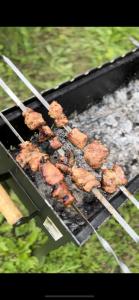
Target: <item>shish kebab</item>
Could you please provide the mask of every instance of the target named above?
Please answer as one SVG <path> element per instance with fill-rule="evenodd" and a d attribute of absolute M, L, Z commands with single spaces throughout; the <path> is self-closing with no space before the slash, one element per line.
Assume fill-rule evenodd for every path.
<path fill-rule="evenodd" d="M 61 127 L 61 125 L 63 126 L 68 133 L 68 138 L 74 145 L 82 149 L 84 148 L 87 142 L 87 136 L 76 128 L 71 129 L 67 124 L 68 124 L 68 120 L 63 111 L 62 107 L 55 101 L 54 101 L 49 106 L 49 104 L 44 98 L 37 90 L 22 73 L 9 58 L 3 55 L 0 55 L 0 58 L 7 64 L 11 67 L 11 68 L 16 74 L 24 83 L 38 99 L 48 111 L 50 110 L 50 106 L 52 107 L 51 108 L 55 107 L 55 104 L 58 105 L 58 109 L 60 109 L 60 119 L 63 119 L 61 124 L 61 120 L 59 124 L 59 119 L 55 115 L 55 111 L 51 113 L 47 112 L 54 120 L 57 127 Z M 101 142 L 99 145 L 96 140 L 94 142 L 90 144 L 85 148 L 84 157 L 86 161 L 92 168 L 96 168 L 100 167 L 103 162 L 103 160 L 101 160 L 99 165 L 99 159 L 97 166 L 93 165 L 93 161 L 92 152 L 94 148 L 94 147 L 98 146 L 103 152 L 104 150 L 104 161 L 108 154 L 107 149 L 106 147 L 101 147 Z M 126 189 L 124 185 L 117 185 L 117 189 L 118 187 L 134 205 L 139 209 L 139 203 L 135 197 Z M 93 192 L 98 199 L 98 190 L 96 195 L 96 190 L 93 190 Z M 59 149 L 59 154 L 61 151 L 61 156 L 62 154 L 62 149 Z M 79 146 L 80 138 L 82 142 L 81 141 L 80 147 Z M 101 195 L 99 195 L 101 199 L 102 201 L 102 199 Z M 95 152 L 94 150 L 94 156 L 95 154 L 96 150 Z M 77 142 L 76 144 L 76 140 L 77 138 Z M 94 144 L 97 143 L 97 145 Z M 104 202 L 103 205 L 105 205 Z M 79 136 L 79 141 L 78 139 Z"/>
<path fill-rule="evenodd" d="M 93 193 L 96 197 L 114 217 L 118 222 L 130 236 L 136 243 L 139 243 L 139 237 L 133 229 L 127 223 L 121 216 L 117 211 L 107 200 L 95 186 L 95 185 L 98 186 L 98 181 L 96 180 L 94 175 L 87 171 L 82 168 L 75 168 L 74 170 L 76 174 L 75 176 L 76 178 L 77 173 L 76 172 L 80 171 L 87 172 L 87 174 L 83 174 L 81 181 L 83 180 L 83 183 L 85 180 L 85 184 L 83 186 L 84 189 L 86 184 L 87 184 L 87 190 L 88 192 L 91 191 L 92 186 L 93 187 L 92 191 Z M 11 90 L 4 82 L 1 78 L 0 80 L 0 84 L 1 86 L 4 90 L 14 101 L 19 106 L 22 111 L 23 108 L 25 113 L 26 107 L 25 105 L 24 105 Z M 44 177 L 49 176 L 48 172 L 47 171 L 46 172 L 47 168 L 44 168 L 44 172 L 42 172 Z M 89 177 L 89 185 L 88 187 L 88 182 L 86 182 L 86 175 L 88 175 Z M 46 163 L 48 168 L 49 168 L 49 165 L 47 161 Z M 91 175 L 91 181 L 90 179 L 90 173 Z M 77 184 L 78 183 L 75 178 L 76 183 Z M 60 149 L 56 150 L 59 152 Z M 74 175 L 72 179 L 74 180 Z M 21 103 L 22 103 L 22 105 L 20 105 Z M 60 154 L 61 156 L 61 151 Z M 61 189 L 62 191 L 62 186 Z M 93 175 L 93 179 L 92 177 Z"/>
<path fill-rule="evenodd" d="M 91 227 L 91 228 L 96 235 L 97 238 L 102 246 L 106 252 L 112 255 L 115 259 L 120 268 L 123 273 L 131 273 L 131 272 L 127 266 L 118 258 L 115 252 L 107 241 L 101 236 L 98 233 L 95 229 L 94 227 L 83 214 L 73 203 L 73 208 L 77 211 L 89 227 Z M 4 113 L 0 112 L 0 116 L 3 120 L 8 126 L 19 140 L 21 143 L 22 144 L 26 142 L 23 139 L 11 124 L 8 120 L 3 114 Z"/>

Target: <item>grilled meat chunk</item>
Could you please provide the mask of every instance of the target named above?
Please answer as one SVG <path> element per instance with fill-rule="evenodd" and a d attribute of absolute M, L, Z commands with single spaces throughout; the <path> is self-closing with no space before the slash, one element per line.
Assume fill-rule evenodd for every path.
<path fill-rule="evenodd" d="M 48 155 L 39 151 L 34 151 L 32 154 L 30 159 L 29 160 L 28 164 L 32 171 L 35 172 L 39 170 L 40 163 L 42 159 L 46 161 L 49 157 Z"/>
<path fill-rule="evenodd" d="M 105 169 L 103 170 L 102 183 L 102 187 L 105 191 L 109 193 L 113 193 L 117 191 L 118 186 L 127 184 L 127 180 L 125 176 L 124 172 L 121 166 L 117 165 L 114 165 L 112 169 Z"/>
<path fill-rule="evenodd" d="M 20 165 L 23 169 L 25 166 L 26 165 L 27 165 L 31 157 L 32 153 L 32 152 L 36 151 L 37 147 L 31 143 L 27 141 L 21 144 L 20 145 L 20 151 L 18 155 L 16 156 L 16 160 Z"/>
<path fill-rule="evenodd" d="M 80 149 L 83 149 L 85 146 L 87 142 L 88 138 L 86 134 L 82 133 L 79 129 L 75 128 L 73 129 L 68 133 L 67 137 L 71 143 Z"/>
<path fill-rule="evenodd" d="M 49 139 L 49 138 L 54 136 L 54 134 L 50 127 L 46 125 L 45 125 L 39 128 L 39 136 L 38 141 L 41 143 Z"/>
<path fill-rule="evenodd" d="M 50 140 L 50 146 L 55 150 L 56 150 L 62 147 L 62 143 L 59 141 L 58 137 L 54 137 L 54 138 Z"/>
<path fill-rule="evenodd" d="M 86 170 L 82 168 L 73 167 L 72 170 L 72 179 L 78 187 L 82 189 L 87 192 L 89 192 L 93 189 L 92 188 L 100 186 L 100 183 L 93 174 Z"/>
<path fill-rule="evenodd" d="M 61 171 L 66 174 L 70 174 L 71 172 L 71 167 L 70 169 L 67 165 L 60 163 L 56 163 L 56 167 Z"/>
<path fill-rule="evenodd" d="M 35 130 L 40 127 L 46 124 L 46 123 L 41 114 L 35 111 L 30 108 L 26 108 L 28 109 L 24 112 L 22 114 L 24 118 L 24 121 L 27 126 L 30 130 Z"/>
<path fill-rule="evenodd" d="M 66 116 L 63 114 L 61 114 L 60 118 L 55 119 L 55 123 L 58 128 L 61 128 L 68 124 L 68 120 Z"/>
<path fill-rule="evenodd" d="M 101 165 L 105 162 L 107 157 L 109 153 L 109 151 L 106 146 L 101 143 L 100 141 L 96 140 L 95 140 L 90 144 L 89 144 L 85 147 L 84 154 L 84 158 L 85 160 L 92 168 L 97 169 L 101 167 Z"/>
<path fill-rule="evenodd" d="M 67 123 L 68 125 L 68 120 L 66 116 L 63 112 L 63 108 L 62 107 L 57 101 L 53 101 L 50 105 L 48 114 L 49 114 L 51 118 L 53 118 L 57 127 L 62 127 L 66 125 Z"/>
<path fill-rule="evenodd" d="M 74 200 L 74 198 L 70 191 L 69 190 L 67 185 L 64 181 L 60 183 L 59 183 L 55 189 L 54 190 L 52 194 L 52 196 L 57 198 L 62 201 L 65 206 L 68 206 L 72 204 Z"/>
<path fill-rule="evenodd" d="M 116 176 L 116 181 L 117 185 L 126 185 L 128 181 L 127 180 L 126 175 L 125 177 L 124 171 L 121 166 L 120 166 L 116 164 L 113 166 L 113 171 L 115 172 Z"/>
<path fill-rule="evenodd" d="M 63 175 L 58 168 L 49 161 L 46 162 L 40 166 L 40 170 L 44 179 L 44 181 L 48 183 L 50 185 L 54 185 L 59 183 L 64 180 L 64 176 Z"/>
<path fill-rule="evenodd" d="M 75 158 L 73 152 L 68 150 L 66 151 L 66 155 L 60 155 L 59 158 L 59 162 L 63 164 L 67 165 L 71 167 L 73 166 L 75 162 Z"/>
<path fill-rule="evenodd" d="M 102 187 L 106 192 L 112 194 L 110 193 L 114 193 L 117 189 L 116 179 L 115 172 L 113 170 L 109 169 L 104 169 L 103 172 L 102 183 Z"/>
<path fill-rule="evenodd" d="M 21 149 L 19 153 L 16 157 L 16 160 L 20 165 L 23 169 L 26 165 L 29 165 L 32 171 L 34 172 L 38 170 L 39 169 L 39 165 L 42 158 L 47 159 L 48 159 L 48 155 L 44 153 L 41 152 L 39 148 L 35 145 L 29 142 L 25 142 L 21 144 L 20 145 L 20 149 Z"/>

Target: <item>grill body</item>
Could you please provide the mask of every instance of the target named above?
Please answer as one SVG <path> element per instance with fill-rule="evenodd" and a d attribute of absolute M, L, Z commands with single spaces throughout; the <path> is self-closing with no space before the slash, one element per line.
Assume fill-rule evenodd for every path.
<path fill-rule="evenodd" d="M 19 141 L 17 139 L 4 122 L 0 119 L 0 181 L 2 182 L 6 181 L 15 191 L 28 210 L 30 214 L 35 211 L 39 212 L 35 218 L 37 225 L 41 227 L 47 234 L 49 238 L 45 250 L 47 252 L 70 241 L 74 242 L 76 245 L 81 246 L 87 241 L 91 233 L 91 230 L 89 226 L 84 227 L 82 230 L 75 235 L 71 232 L 58 215 L 50 205 L 48 199 L 44 199 L 35 186 L 25 173 L 16 162 L 10 154 L 8 150 L 11 145 L 18 145 Z M 139 50 L 136 49 L 131 52 L 108 63 L 107 63 L 100 67 L 90 70 L 84 74 L 79 75 L 70 81 L 61 84 L 56 88 L 42 92 L 42 95 L 50 102 L 55 99 L 57 99 L 63 107 L 65 112 L 68 116 L 76 110 L 79 113 L 86 109 L 93 104 L 100 102 L 103 96 L 110 93 L 123 86 L 133 79 L 139 79 Z M 15 106 L 3 111 L 4 114 L 25 140 L 29 139 L 32 134 L 24 124 L 20 109 Z M 32 97 L 24 102 L 24 104 L 42 113 L 49 125 L 51 125 L 51 121 L 48 116 L 47 112 L 35 97 Z M 91 222 L 96 229 L 109 217 L 109 213 L 103 207 L 93 219 Z M 121 192 L 119 192 L 113 196 L 110 201 L 115 208 L 117 208 L 125 202 L 126 198 Z M 135 176 L 128 184 L 128 190 L 134 193 L 139 189 L 139 176 Z"/>

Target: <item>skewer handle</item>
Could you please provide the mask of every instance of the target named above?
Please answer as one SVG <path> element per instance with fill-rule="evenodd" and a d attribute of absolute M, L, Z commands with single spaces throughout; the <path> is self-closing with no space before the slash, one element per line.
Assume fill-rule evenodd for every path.
<path fill-rule="evenodd" d="M 136 233 L 129 225 L 121 216 L 116 210 L 105 198 L 100 192 L 98 189 L 94 188 L 92 191 L 97 198 L 105 207 L 110 213 L 124 229 L 129 235 L 136 243 L 139 243 L 139 237 Z"/>
<path fill-rule="evenodd" d="M 23 217 L 22 213 L 20 211 L 16 206 L 9 196 L 8 194 L 1 184 L 0 185 L 0 211 L 10 225 L 13 225 Z"/>

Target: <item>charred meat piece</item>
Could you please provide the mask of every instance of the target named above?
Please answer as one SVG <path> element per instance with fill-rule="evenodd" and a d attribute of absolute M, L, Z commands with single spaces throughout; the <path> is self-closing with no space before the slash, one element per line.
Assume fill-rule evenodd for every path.
<path fill-rule="evenodd" d="M 60 183 L 59 183 L 55 189 L 54 190 L 52 194 L 52 196 L 57 198 L 58 199 L 62 201 L 65 206 L 68 206 L 72 204 L 74 200 L 74 198 L 70 191 L 69 191 L 68 187 L 64 181 Z"/>
<path fill-rule="evenodd" d="M 118 186 L 123 185 L 125 185 L 127 183 L 127 179 L 126 178 L 123 170 L 121 166 L 117 165 L 114 165 L 112 169 L 105 169 L 103 170 L 102 183 L 102 187 L 105 191 L 109 193 L 113 193 L 117 191 Z"/>
<path fill-rule="evenodd" d="M 87 142 L 88 138 L 86 134 L 82 133 L 79 129 L 75 128 L 73 129 L 68 133 L 67 137 L 71 143 L 80 149 L 83 149 L 85 146 Z"/>
<path fill-rule="evenodd" d="M 59 163 L 61 163 L 67 165 L 71 167 L 74 165 L 75 161 L 74 153 L 71 151 L 67 150 L 66 153 L 66 155 L 60 156 L 59 157 Z"/>
<path fill-rule="evenodd" d="M 120 166 L 116 164 L 113 166 L 113 171 L 115 172 L 116 176 L 116 181 L 117 185 L 126 185 L 127 183 L 128 182 L 126 177 L 125 176 L 124 171 L 121 166 Z"/>
<path fill-rule="evenodd" d="M 46 125 L 45 125 L 39 128 L 39 136 L 38 141 L 41 143 L 49 139 L 49 138 L 54 136 L 54 134 L 50 127 Z"/>
<path fill-rule="evenodd" d="M 38 147 L 29 142 L 25 142 L 21 144 L 20 145 L 20 149 L 21 149 L 19 153 L 16 157 L 16 160 L 21 166 L 23 168 L 27 165 L 29 165 L 32 171 L 37 171 L 39 167 L 39 164 L 42 158 L 46 159 L 44 160 L 48 159 L 48 155 L 44 153 L 42 153 Z"/>
<path fill-rule="evenodd" d="M 64 127 L 64 126 L 68 124 L 68 120 L 66 116 L 63 114 L 61 114 L 60 118 L 55 119 L 55 123 L 58 128 Z"/>
<path fill-rule="evenodd" d="M 46 162 L 40 166 L 40 170 L 44 179 L 44 181 L 50 185 L 54 185 L 59 183 L 64 180 L 64 176 L 63 175 L 58 168 L 49 161 Z"/>
<path fill-rule="evenodd" d="M 46 124 L 46 123 L 41 114 L 35 111 L 30 108 L 26 108 L 28 109 L 24 112 L 22 114 L 24 118 L 24 121 L 27 126 L 30 130 L 35 130 L 40 127 Z"/>
<path fill-rule="evenodd" d="M 100 141 L 96 140 L 95 140 L 90 144 L 89 144 L 85 147 L 84 154 L 84 158 L 85 160 L 92 168 L 97 169 L 101 167 L 101 165 L 105 162 L 107 157 L 109 153 L 109 151 L 106 146 L 101 143 Z"/>
<path fill-rule="evenodd" d="M 54 137 L 54 138 L 50 140 L 50 146 L 55 150 L 56 150 L 62 147 L 62 143 L 59 141 L 58 137 Z"/>
<path fill-rule="evenodd" d="M 25 166 L 26 165 L 27 165 L 31 157 L 32 153 L 32 152 L 36 151 L 37 147 L 31 143 L 27 141 L 21 144 L 20 145 L 20 151 L 18 155 L 16 156 L 16 160 L 20 165 L 23 169 Z"/>
<path fill-rule="evenodd" d="M 93 189 L 92 188 L 100 186 L 100 183 L 93 174 L 86 170 L 82 168 L 73 167 L 72 170 L 72 179 L 78 187 L 82 189 L 87 192 L 89 192 Z"/>
<path fill-rule="evenodd" d="M 46 161 L 49 157 L 47 154 L 43 153 L 42 153 L 39 151 L 34 151 L 32 154 L 30 159 L 29 160 L 28 164 L 32 171 L 35 172 L 39 170 L 40 163 L 42 159 Z"/>
<path fill-rule="evenodd" d="M 53 101 L 50 105 L 48 114 L 49 114 L 51 118 L 53 118 L 57 127 L 62 127 L 66 125 L 67 123 L 68 125 L 68 120 L 66 116 L 63 112 L 63 108 L 62 107 L 57 101 Z"/>
<path fill-rule="evenodd" d="M 60 163 L 56 163 L 56 167 L 61 171 L 66 174 L 71 174 L 71 167 L 70 169 L 67 165 Z"/>
<path fill-rule="evenodd" d="M 102 183 L 102 187 L 106 192 L 112 194 L 110 193 L 114 193 L 117 189 L 116 179 L 115 172 L 113 170 L 109 169 L 104 169 L 103 172 Z"/>

